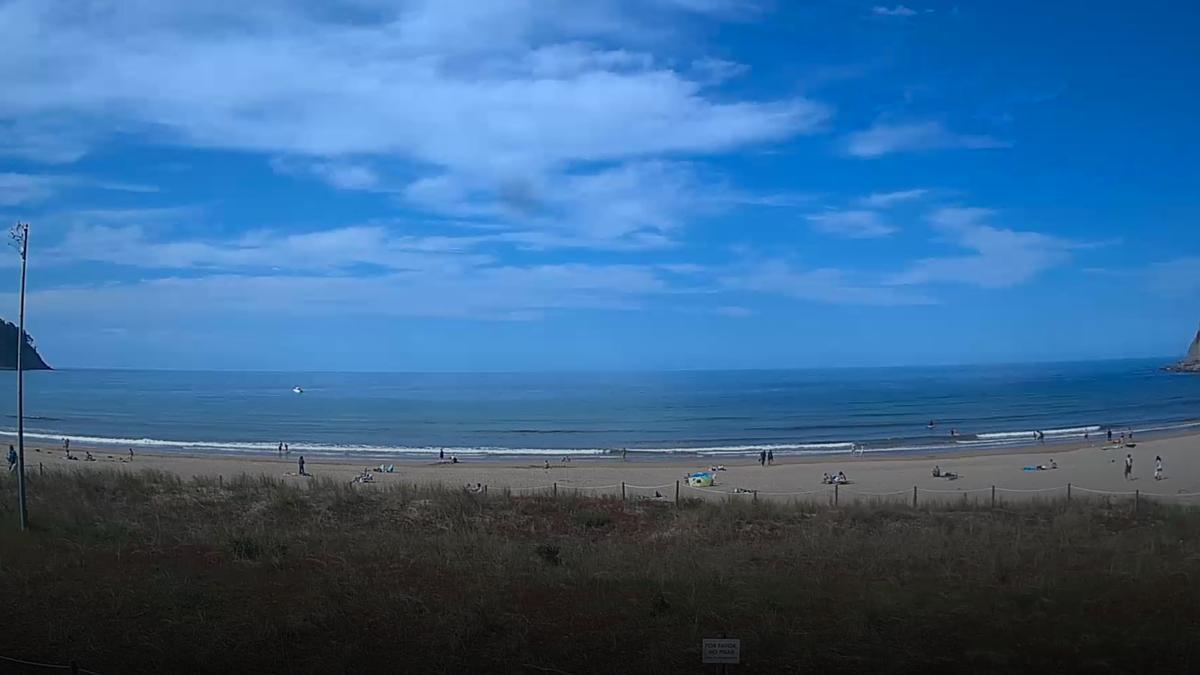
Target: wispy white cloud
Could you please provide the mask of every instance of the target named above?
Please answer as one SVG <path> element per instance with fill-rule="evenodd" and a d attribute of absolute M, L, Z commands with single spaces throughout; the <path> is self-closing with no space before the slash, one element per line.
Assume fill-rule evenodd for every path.
<path fill-rule="evenodd" d="M 330 271 L 364 265 L 393 270 L 429 270 L 437 268 L 461 269 L 491 262 L 493 257 L 473 251 L 483 239 L 467 237 L 422 237 L 397 235 L 380 226 L 358 226 L 300 233 L 257 231 L 226 239 L 156 239 L 142 225 L 121 225 L 77 225 L 70 228 L 60 243 L 47 249 L 39 258 L 42 265 L 67 264 L 80 261 L 104 262 L 124 266 L 163 270 L 203 269 L 208 270 L 272 270 L 294 272 Z"/>
<path fill-rule="evenodd" d="M 271 160 L 271 167 L 279 173 L 291 175 L 310 175 L 338 189 L 353 190 L 373 190 L 381 188 L 382 180 L 376 171 L 367 165 L 346 161 L 313 160 L 301 158 L 288 158 L 276 157 Z"/>
<path fill-rule="evenodd" d="M 138 192 L 157 192 L 157 187 L 116 181 L 107 181 L 65 174 L 37 174 L 6 172 L 0 174 L 0 205 L 7 206 L 25 205 L 45 201 L 63 189 L 74 187 L 85 187 L 113 191 Z"/>
<path fill-rule="evenodd" d="M 860 206 L 873 209 L 886 209 L 900 203 L 918 200 L 926 196 L 930 191 L 926 189 L 909 189 L 900 191 L 884 192 L 877 192 L 861 198 L 855 202 Z"/>
<path fill-rule="evenodd" d="M 47 112 L 35 118 L 13 117 L 5 120 L 6 115 L 0 114 L 0 156 L 16 157 L 46 164 L 68 164 L 76 161 L 85 155 L 90 144 L 95 140 L 90 131 L 86 131 L 73 124 L 71 118 Z M 3 60 L 0 60 L 0 79 L 4 76 Z M 4 19 L 6 8 L 0 7 L 0 19 Z"/>
<path fill-rule="evenodd" d="M 798 269 L 786 261 L 777 260 L 756 261 L 738 273 L 725 276 L 720 280 L 725 287 L 781 295 L 797 299 L 832 304 L 883 306 L 932 304 L 935 300 L 921 292 L 856 279 L 852 273 L 834 268 Z"/>
<path fill-rule="evenodd" d="M 120 123 L 162 133 L 179 143 L 327 157 L 384 154 L 493 177 L 547 168 L 567 162 L 609 160 L 667 152 L 710 152 L 810 131 L 829 115 L 826 106 L 798 97 L 772 101 L 731 101 L 705 98 L 699 82 L 636 53 L 585 46 L 588 35 L 606 31 L 611 38 L 639 20 L 636 13 L 602 3 L 409 2 L 394 6 L 376 2 L 364 13 L 360 2 L 343 1 L 320 12 L 289 3 L 263 2 L 252 9 L 219 3 L 205 10 L 174 3 L 99 3 L 104 11 L 82 11 L 73 3 L 37 0 L 13 0 L 0 9 L 12 32 L 1 73 L 9 92 L 0 105 L 0 118 L 23 120 L 47 113 L 72 116 L 72 122 L 102 133 Z M 335 20 L 340 14 L 360 17 L 355 23 Z M 703 7 L 724 8 L 726 3 L 704 2 Z"/>
<path fill-rule="evenodd" d="M 910 17 L 919 14 L 918 11 L 903 5 L 898 5 L 891 7 L 877 5 L 872 8 L 872 13 L 878 16 L 897 17 Z"/>
<path fill-rule="evenodd" d="M 903 271 L 889 280 L 890 284 L 903 286 L 938 283 L 960 283 L 989 288 L 1004 288 L 1021 284 L 1046 271 L 1069 262 L 1075 251 L 1098 245 L 1094 243 L 1076 241 L 1036 232 L 1005 229 L 988 224 L 997 214 L 988 208 L 948 207 L 936 210 L 929 217 L 930 224 L 956 247 L 973 251 L 969 254 L 921 259 L 912 263 Z"/>
<path fill-rule="evenodd" d="M 713 85 L 722 83 L 728 80 L 743 76 L 750 71 L 750 67 L 744 64 L 712 57 L 708 57 L 700 59 L 693 60 L 691 64 L 691 72 L 695 74 L 698 81 Z"/>
<path fill-rule="evenodd" d="M 37 138 L 71 138 L 73 146 L 102 142 L 117 130 L 161 143 L 259 152 L 284 173 L 317 178 L 338 189 L 392 191 L 415 206 L 453 218 L 477 218 L 507 225 L 515 232 L 543 231 L 542 241 L 586 242 L 613 249 L 667 244 L 688 210 L 678 200 L 680 170 L 653 168 L 684 157 L 716 154 L 822 130 L 833 109 L 798 94 L 759 100 L 714 89 L 746 68 L 692 49 L 680 54 L 679 41 L 664 38 L 662 27 L 745 16 L 758 8 L 724 0 L 656 0 L 652 3 L 597 0 L 557 3 L 480 0 L 333 0 L 320 6 L 271 0 L 254 3 L 170 3 L 46 0 L 11 0 L 0 5 L 0 22 L 11 29 L 0 71 L 7 93 L 0 101 L 0 150 L 27 154 Z M 664 195 L 628 181 L 636 176 L 665 180 Z M 49 153 L 59 160 L 78 153 Z"/>
<path fill-rule="evenodd" d="M 844 140 L 845 153 L 855 157 L 874 158 L 893 153 L 956 148 L 965 149 L 985 149 L 1010 147 L 1007 142 L 983 134 L 963 134 L 950 131 L 941 121 L 907 122 L 890 122 L 878 121 L 867 129 L 851 133 Z"/>
<path fill-rule="evenodd" d="M 405 316 L 491 320 L 534 320 L 547 312 L 568 309 L 636 310 L 646 296 L 662 293 L 666 287 L 650 268 L 625 265 L 577 265 L 491 266 L 466 270 L 436 267 L 419 271 L 395 272 L 372 276 L 254 275 L 223 274 L 199 277 L 169 277 L 126 283 L 40 289 L 30 293 L 30 302 L 38 304 L 39 316 L 90 322 L 93 318 L 128 327 L 184 319 L 192 321 L 249 314 L 261 317 Z M 0 303 L 12 300 L 10 293 L 0 295 Z"/>
<path fill-rule="evenodd" d="M 816 214 L 812 214 L 806 217 L 814 228 L 822 232 L 857 239 L 879 238 L 887 236 L 895 232 L 896 228 L 888 224 L 882 215 L 876 211 L 861 209 L 831 210 Z"/>
<path fill-rule="evenodd" d="M 545 175 L 529 180 L 512 180 L 498 185 L 453 174 L 422 178 L 405 187 L 406 200 L 430 211 L 458 217 L 481 218 L 505 222 L 524 234 L 507 236 L 514 241 L 541 242 L 541 247 L 580 246 L 617 249 L 662 247 L 671 244 L 676 233 L 690 220 L 739 205 L 760 204 L 759 199 L 771 201 L 772 196 L 746 195 L 701 175 L 693 165 L 684 162 L 636 161 L 594 171 Z"/>
<path fill-rule="evenodd" d="M 52 195 L 62 183 L 62 177 L 46 175 L 37 175 L 17 173 L 0 173 L 0 205 L 7 206 L 12 206 L 41 201 Z"/>
<path fill-rule="evenodd" d="M 530 76 L 541 78 L 565 78 L 598 71 L 608 71 L 632 73 L 648 71 L 656 66 L 655 55 L 646 52 L 617 49 L 601 49 L 582 41 L 542 46 L 532 49 L 522 57 L 521 61 L 508 71 L 508 75 L 513 77 Z"/>

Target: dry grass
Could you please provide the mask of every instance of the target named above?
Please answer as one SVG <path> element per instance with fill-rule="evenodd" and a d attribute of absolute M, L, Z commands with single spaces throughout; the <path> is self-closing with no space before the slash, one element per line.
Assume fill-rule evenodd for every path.
<path fill-rule="evenodd" d="M 97 672 L 699 672 L 699 639 L 724 633 L 742 639 L 744 665 L 736 672 L 1065 672 L 1199 672 L 1200 512 L 1143 504 L 1143 510 L 1089 503 L 1018 506 L 995 512 L 973 506 L 842 508 L 764 504 L 668 504 L 565 497 L 510 499 L 423 488 L 366 489 L 319 480 L 302 489 L 267 478 L 183 481 L 172 475 L 86 472 L 36 476 L 30 491 L 35 531 L 15 533 L 15 485 L 7 476 L 0 484 L 0 592 L 7 606 L 0 620 L 0 655 L 62 663 L 72 659 Z"/>

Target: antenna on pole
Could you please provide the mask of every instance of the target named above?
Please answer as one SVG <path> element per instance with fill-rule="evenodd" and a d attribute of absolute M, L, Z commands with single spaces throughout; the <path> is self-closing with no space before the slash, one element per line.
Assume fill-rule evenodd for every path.
<path fill-rule="evenodd" d="M 17 415 L 18 424 L 17 443 L 18 500 L 19 528 L 24 532 L 28 527 L 26 480 L 24 456 L 23 381 L 23 353 L 25 349 L 26 335 L 24 325 L 27 259 L 29 231 L 29 224 L 17 222 L 10 230 L 11 242 L 21 258 L 21 275 L 19 309 L 19 318 L 16 361 L 17 381 L 18 387 L 17 400 L 18 404 Z"/>

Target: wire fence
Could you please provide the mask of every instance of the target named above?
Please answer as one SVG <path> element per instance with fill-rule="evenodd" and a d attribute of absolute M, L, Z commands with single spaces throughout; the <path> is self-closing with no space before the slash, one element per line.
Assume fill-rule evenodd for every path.
<path fill-rule="evenodd" d="M 623 500 L 651 499 L 678 502 L 685 499 L 726 500 L 758 500 L 827 502 L 835 505 L 861 502 L 910 501 L 914 507 L 924 502 L 944 503 L 958 499 L 979 503 L 987 500 L 993 506 L 1006 500 L 1048 497 L 1064 497 L 1068 501 L 1088 495 L 1125 498 L 1138 502 L 1144 499 L 1167 501 L 1200 498 L 1200 492 L 1178 492 L 1174 493 L 1148 492 L 1138 489 L 1122 491 L 1096 489 L 1070 484 L 1040 488 L 1016 488 L 993 486 L 954 489 L 930 488 L 915 485 L 910 489 L 887 491 L 872 491 L 861 489 L 853 483 L 828 484 L 815 489 L 787 491 L 763 490 L 718 484 L 706 486 L 692 485 L 685 480 L 653 485 L 639 485 L 628 483 L 600 485 L 579 485 L 557 482 L 546 485 L 504 488 L 503 493 L 509 496 L 574 496 L 619 498 Z"/>

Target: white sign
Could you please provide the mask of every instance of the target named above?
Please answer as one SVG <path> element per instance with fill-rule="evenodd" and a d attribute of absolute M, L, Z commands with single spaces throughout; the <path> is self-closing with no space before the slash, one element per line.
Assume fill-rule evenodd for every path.
<path fill-rule="evenodd" d="M 725 664 L 738 664 L 740 657 L 740 639 L 702 639 L 702 663 Z"/>

